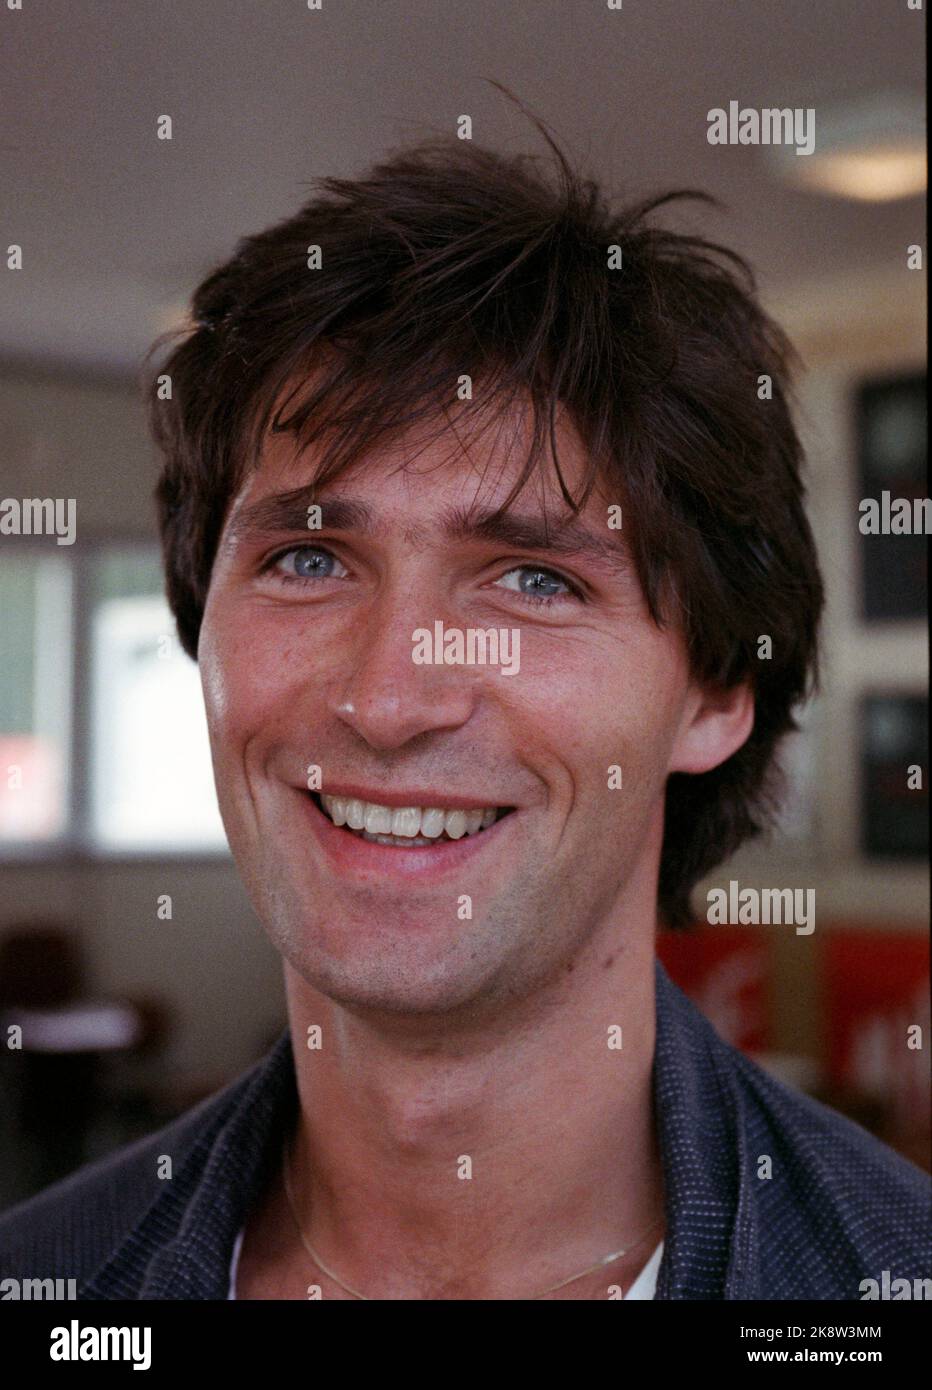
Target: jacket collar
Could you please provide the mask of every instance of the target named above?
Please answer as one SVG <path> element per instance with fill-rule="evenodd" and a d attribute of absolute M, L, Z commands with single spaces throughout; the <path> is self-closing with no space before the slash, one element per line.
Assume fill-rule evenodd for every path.
<path fill-rule="evenodd" d="M 152 1205 L 114 1253 L 78 1292 L 79 1299 L 227 1299 L 229 1282 L 229 1265 L 235 1238 L 272 1171 L 297 1108 L 297 1090 L 290 1034 L 286 1029 L 263 1060 L 219 1098 L 236 1092 L 233 1103 L 216 1107 L 217 1096 L 204 1103 L 210 1117 Z M 152 1162 L 164 1158 L 153 1150 Z M 173 1158 L 167 1144 L 164 1153 Z"/>
<path fill-rule="evenodd" d="M 667 1233 L 656 1288 L 656 1299 L 757 1299 L 755 1207 L 738 1092 L 729 1050 L 697 1008 L 671 980 L 658 960 L 655 965 L 657 1024 L 653 1080 L 655 1112 L 665 1187 Z"/>
<path fill-rule="evenodd" d="M 656 1290 L 656 1299 L 737 1299 L 758 1297 L 756 1270 L 756 1223 L 736 1087 L 726 1047 L 657 961 L 655 967 L 657 1027 L 653 1079 L 654 1102 L 664 1180 L 667 1230 Z M 207 1112 L 211 1117 L 156 1200 L 115 1252 L 78 1292 L 84 1299 L 227 1299 L 229 1265 L 235 1238 L 276 1163 L 298 1104 L 291 1036 L 286 1029 L 266 1057 L 231 1090 L 238 1092 L 232 1104 Z"/>

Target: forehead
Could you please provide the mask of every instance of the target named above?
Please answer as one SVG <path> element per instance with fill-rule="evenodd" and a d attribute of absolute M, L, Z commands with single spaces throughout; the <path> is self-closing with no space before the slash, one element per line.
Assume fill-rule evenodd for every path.
<path fill-rule="evenodd" d="M 501 508 L 522 476 L 533 441 L 533 416 L 528 403 L 481 411 L 458 403 L 372 447 L 323 483 L 317 483 L 327 436 L 303 447 L 292 432 L 265 432 L 255 469 L 248 473 L 228 512 L 227 529 L 236 531 L 290 507 L 296 513 L 314 500 L 334 516 L 339 510 L 341 526 L 372 531 L 391 525 L 405 526 L 415 541 L 436 517 L 449 516 L 452 508 L 460 515 L 480 515 Z M 544 518 L 550 525 L 606 531 L 606 505 L 622 499 L 610 496 L 603 478 L 599 477 L 576 523 L 574 511 L 565 501 L 554 464 L 555 452 L 549 437 L 544 440 L 537 463 L 508 509 Z M 569 494 L 578 496 L 590 466 L 584 442 L 566 409 L 557 410 L 554 433 L 559 469 Z M 356 511 L 342 503 L 351 496 Z"/>

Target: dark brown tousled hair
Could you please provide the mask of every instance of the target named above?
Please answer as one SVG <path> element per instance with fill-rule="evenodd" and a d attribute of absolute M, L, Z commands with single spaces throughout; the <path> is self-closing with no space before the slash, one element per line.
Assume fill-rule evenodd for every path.
<path fill-rule="evenodd" d="M 681 624 L 695 677 L 726 686 L 749 680 L 755 692 L 755 723 L 747 742 L 722 765 L 704 774 L 669 776 L 659 886 L 660 912 L 670 927 L 688 923 L 694 883 L 772 820 L 778 776 L 773 755 L 782 736 L 796 727 L 792 709 L 816 686 L 817 634 L 823 596 L 814 544 L 803 506 L 801 451 L 788 403 L 797 359 L 788 339 L 757 303 L 754 275 L 744 259 L 720 245 L 655 225 L 650 216 L 674 199 L 716 200 L 695 189 L 676 190 L 620 208 L 609 206 L 597 185 L 574 171 L 542 123 L 532 116 L 555 156 L 555 183 L 528 157 L 506 157 L 457 139 L 434 139 L 393 155 L 359 179 L 326 178 L 296 215 L 239 242 L 234 256 L 207 277 L 193 295 L 191 321 L 168 356 L 143 375 L 150 427 L 165 461 L 156 492 L 169 599 L 185 651 L 195 658 L 213 560 L 228 508 L 270 429 L 322 447 L 314 481 L 322 487 L 351 463 L 417 421 L 436 419 L 455 398 L 458 378 L 468 373 L 500 417 L 516 402 L 531 400 L 534 436 L 522 471 L 501 510 L 505 512 L 550 449 L 562 496 L 576 512 L 599 482 L 623 504 L 625 531 L 653 620 Z M 577 497 L 568 492 L 559 464 L 555 426 L 558 406 L 568 411 L 587 449 L 588 469 Z M 280 392 L 292 381 L 313 382 L 286 418 Z M 171 378 L 171 399 L 160 399 L 156 377 Z M 307 268 L 311 246 L 321 247 L 322 268 Z M 770 659 L 757 658 L 762 636 L 773 641 Z M 770 399 L 759 397 L 759 377 L 770 378 Z"/>

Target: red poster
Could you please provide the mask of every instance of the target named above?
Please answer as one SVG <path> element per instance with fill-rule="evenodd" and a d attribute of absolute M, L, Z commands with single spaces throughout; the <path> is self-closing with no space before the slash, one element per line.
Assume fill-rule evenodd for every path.
<path fill-rule="evenodd" d="M 826 1057 L 832 1083 L 840 1088 L 882 1102 L 898 1131 L 912 1133 L 928 1128 L 930 1116 L 929 1067 L 930 1025 L 928 940 L 916 933 L 852 929 L 830 934 L 823 943 Z"/>
<path fill-rule="evenodd" d="M 663 931 L 658 938 L 657 953 L 670 976 L 698 1006 L 724 1040 L 747 1053 L 763 1052 L 771 1045 L 766 984 L 769 956 L 767 943 L 754 928 L 724 927 L 703 927 L 686 935 Z"/>

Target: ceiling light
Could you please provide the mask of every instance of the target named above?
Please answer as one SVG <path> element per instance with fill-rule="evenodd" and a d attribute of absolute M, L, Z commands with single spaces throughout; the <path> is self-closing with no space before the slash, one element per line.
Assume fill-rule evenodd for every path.
<path fill-rule="evenodd" d="M 784 180 L 809 191 L 863 201 L 882 202 L 922 194 L 928 181 L 924 107 L 920 98 L 904 92 L 880 92 L 847 104 L 815 104 L 814 149 L 810 155 L 798 155 L 792 146 L 772 146 L 767 149 L 775 170 Z"/>

